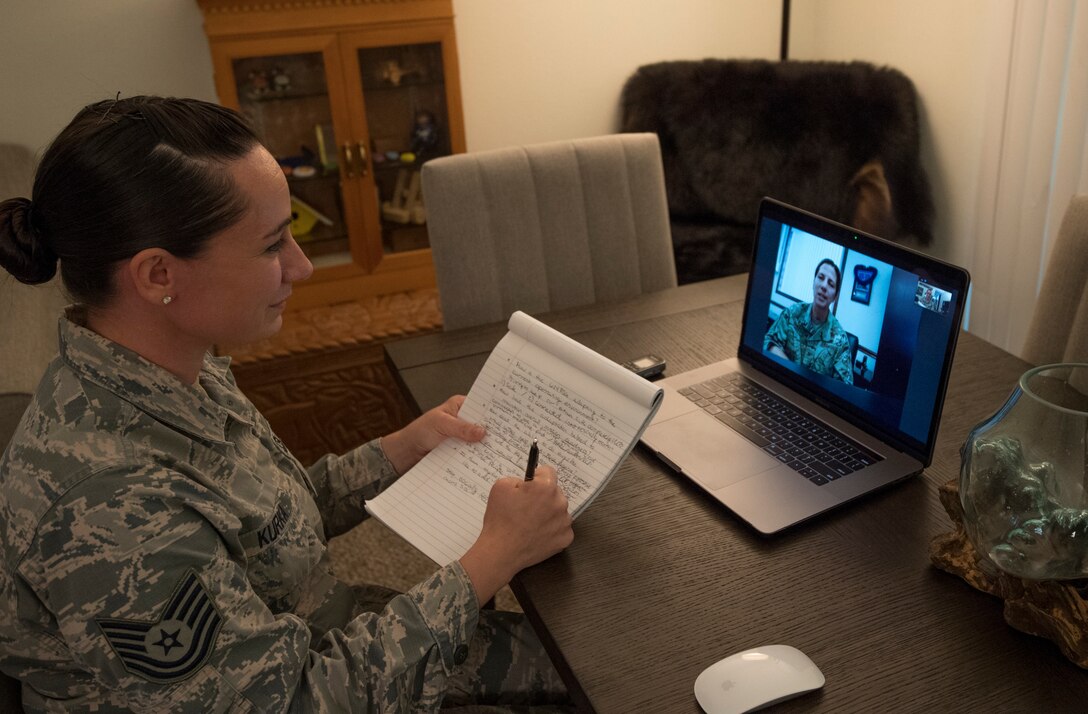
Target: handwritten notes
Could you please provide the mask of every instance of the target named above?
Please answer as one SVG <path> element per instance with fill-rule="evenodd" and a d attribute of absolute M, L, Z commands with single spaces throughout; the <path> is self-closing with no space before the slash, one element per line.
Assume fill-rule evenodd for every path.
<path fill-rule="evenodd" d="M 574 517 L 596 496 L 635 443 L 660 401 L 660 391 L 599 355 L 518 312 L 521 318 L 493 351 L 466 398 L 460 416 L 487 427 L 487 437 L 474 445 L 452 440 L 443 443 L 366 508 L 433 560 L 443 564 L 459 558 L 478 537 L 491 485 L 502 476 L 520 477 L 524 472 L 529 445 L 537 438 L 541 453 L 540 462 L 555 467 Z M 629 393 L 619 394 L 605 381 L 625 386 L 631 380 Z M 603 381 L 590 373 L 600 370 L 608 377 Z"/>

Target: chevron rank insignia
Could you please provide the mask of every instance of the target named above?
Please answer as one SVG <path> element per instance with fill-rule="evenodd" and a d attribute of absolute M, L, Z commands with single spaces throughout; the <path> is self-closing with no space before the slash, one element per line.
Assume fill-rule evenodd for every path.
<path fill-rule="evenodd" d="M 196 672 L 209 658 L 222 622 L 222 618 L 199 578 L 191 569 L 185 575 L 157 621 L 149 622 L 101 618 L 96 618 L 96 622 L 127 671 L 151 681 L 164 683 L 182 680 Z"/>

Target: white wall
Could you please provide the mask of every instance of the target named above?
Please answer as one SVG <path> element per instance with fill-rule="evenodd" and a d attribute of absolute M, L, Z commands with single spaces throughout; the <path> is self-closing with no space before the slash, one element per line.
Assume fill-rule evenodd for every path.
<path fill-rule="evenodd" d="M 194 0 L 0 0 L 0 141 L 20 143 L 40 152 L 83 105 L 115 95 L 152 94 L 195 97 L 215 101 L 211 59 L 202 27 L 202 14 Z"/>
<path fill-rule="evenodd" d="M 1010 0 L 793 0 L 789 57 L 801 60 L 862 60 L 899 69 L 912 79 L 919 93 L 923 160 L 931 182 L 937 212 L 934 243 L 930 252 L 952 262 L 969 266 L 973 259 L 975 216 L 985 113 L 993 68 L 989 67 L 993 27 L 1004 15 L 1003 8 Z"/>
<path fill-rule="evenodd" d="M 524 143 L 588 136 L 616 132 L 619 122 L 619 97 L 625 80 L 642 64 L 665 60 L 715 57 L 778 58 L 782 3 L 765 0 L 454 0 L 468 150 L 472 151 Z"/>

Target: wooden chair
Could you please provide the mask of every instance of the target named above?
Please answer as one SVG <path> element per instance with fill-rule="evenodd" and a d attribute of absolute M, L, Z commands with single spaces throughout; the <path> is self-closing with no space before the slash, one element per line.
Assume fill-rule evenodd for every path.
<path fill-rule="evenodd" d="M 422 185 L 445 330 L 505 320 L 514 309 L 534 313 L 624 298 L 676 286 L 676 280 L 659 143 L 654 134 L 621 134 L 448 156 L 427 162 L 422 168 Z"/>
<path fill-rule="evenodd" d="M 1073 198 L 1064 215 L 1036 304 L 1022 356 L 1028 361 L 1038 365 L 1062 362 L 1088 362 L 1088 193 Z"/>

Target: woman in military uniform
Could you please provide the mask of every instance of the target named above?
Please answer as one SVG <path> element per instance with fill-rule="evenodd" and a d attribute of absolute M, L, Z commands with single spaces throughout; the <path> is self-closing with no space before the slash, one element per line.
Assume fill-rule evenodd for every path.
<path fill-rule="evenodd" d="M 565 548 L 573 537 L 565 498 L 548 466 L 532 482 L 500 478 L 491 493 L 481 534 L 469 552 L 405 594 L 387 594 L 369 608 L 331 571 L 325 541 L 365 519 L 363 505 L 444 439 L 480 440 L 484 430 L 457 417 L 462 398 L 455 397 L 395 433 L 303 469 L 235 385 L 226 359 L 210 356 L 212 345 L 265 339 L 279 328 L 292 283 L 310 276 L 312 267 L 290 234 L 291 200 L 283 173 L 243 120 L 230 110 L 200 101 L 139 97 L 94 104 L 82 110 L 46 151 L 36 175 L 32 196 L 0 202 L 0 265 L 24 283 L 43 283 L 59 271 L 75 303 L 59 321 L 59 356 L 51 363 L 0 465 L 0 670 L 23 681 L 23 704 L 29 711 L 428 711 L 459 703 L 529 704 L 566 701 L 564 691 L 533 633 L 518 615 L 479 610 L 516 572 Z"/>
<path fill-rule="evenodd" d="M 838 267 L 830 259 L 823 259 L 817 266 L 814 276 L 812 303 L 796 303 L 781 312 L 764 337 L 763 349 L 775 355 L 795 362 L 820 374 L 853 384 L 850 343 L 846 332 L 830 309 L 837 297 L 841 279 Z"/>

